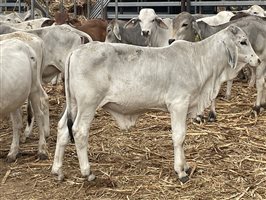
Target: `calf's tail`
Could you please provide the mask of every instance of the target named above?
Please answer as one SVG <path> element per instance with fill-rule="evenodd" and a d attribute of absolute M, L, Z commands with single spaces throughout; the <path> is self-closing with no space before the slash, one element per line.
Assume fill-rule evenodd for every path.
<path fill-rule="evenodd" d="M 76 142 L 74 140 L 73 130 L 72 132 L 73 121 L 71 113 L 71 102 L 70 97 L 71 99 L 70 86 L 70 81 L 69 77 L 70 73 L 70 60 L 72 53 L 70 53 L 67 59 L 65 70 L 65 87 L 66 103 L 67 121 L 67 125 L 69 133 L 71 143 L 72 143 Z"/>
<path fill-rule="evenodd" d="M 70 113 L 68 113 L 67 116 L 67 125 L 70 137 L 71 144 L 72 143 L 76 142 L 74 140 L 74 138 L 72 129 L 73 123 L 73 122 L 71 118 Z"/>
<path fill-rule="evenodd" d="M 32 122 L 32 118 L 33 116 L 31 104 L 30 100 L 28 100 L 27 107 L 27 118 L 28 126 L 30 126 Z"/>

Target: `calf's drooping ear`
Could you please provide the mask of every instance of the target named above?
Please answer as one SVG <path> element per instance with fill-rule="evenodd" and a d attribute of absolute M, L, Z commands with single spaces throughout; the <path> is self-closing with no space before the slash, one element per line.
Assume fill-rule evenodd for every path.
<path fill-rule="evenodd" d="M 235 69 L 237 64 L 238 54 L 237 47 L 235 45 L 231 44 L 227 44 L 223 41 L 224 44 L 226 49 L 228 60 L 228 62 L 231 68 L 234 69 Z"/>
<path fill-rule="evenodd" d="M 121 41 L 121 37 L 120 33 L 119 26 L 116 22 L 114 25 L 113 32 L 116 38 L 120 41 Z"/>
<path fill-rule="evenodd" d="M 196 21 L 193 21 L 192 23 L 192 27 L 195 33 L 195 41 L 199 41 L 202 40 L 201 31 Z"/>
<path fill-rule="evenodd" d="M 135 18 L 133 18 L 127 22 L 124 26 L 124 28 L 132 28 L 136 26 L 139 21 L 139 18 L 137 17 Z"/>
<path fill-rule="evenodd" d="M 49 19 L 45 20 L 41 25 L 41 27 L 52 26 L 55 22 L 55 20 Z"/>
<path fill-rule="evenodd" d="M 79 37 L 81 38 L 81 44 L 86 44 L 90 42 L 90 41 L 87 37 L 83 36 Z"/>
<path fill-rule="evenodd" d="M 162 19 L 158 17 L 156 17 L 155 20 L 158 26 L 164 29 L 168 29 L 168 26 L 164 23 Z"/>

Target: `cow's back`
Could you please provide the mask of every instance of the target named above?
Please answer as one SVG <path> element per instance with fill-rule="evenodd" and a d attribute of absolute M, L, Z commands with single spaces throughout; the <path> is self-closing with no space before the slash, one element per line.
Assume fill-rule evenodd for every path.
<path fill-rule="evenodd" d="M 1 54 L 1 67 L 0 65 L 2 75 L 1 80 L 1 87 L 0 100 L 1 98 L 0 114 L 5 114 L 13 111 L 22 105 L 28 97 L 32 85 L 32 69 L 36 67 L 36 60 L 35 62 L 36 57 L 34 51 L 25 43 L 19 40 L 13 39 L 9 40 L 1 41 L 0 44 L 2 53 Z"/>

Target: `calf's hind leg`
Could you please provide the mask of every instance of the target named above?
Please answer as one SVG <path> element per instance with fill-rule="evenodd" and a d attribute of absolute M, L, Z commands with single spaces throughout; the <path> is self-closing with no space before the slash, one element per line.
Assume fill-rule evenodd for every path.
<path fill-rule="evenodd" d="M 13 137 L 12 142 L 9 153 L 8 152 L 7 158 L 7 162 L 12 162 L 16 160 L 16 157 L 18 153 L 19 149 L 19 140 L 20 134 L 22 127 L 22 117 L 20 109 L 17 109 L 17 110 L 13 112 L 10 114 L 12 122 L 13 132 Z"/>
<path fill-rule="evenodd" d="M 58 175 L 58 180 L 62 181 L 64 177 L 63 173 L 62 168 L 64 153 L 67 143 L 68 145 L 69 137 L 69 133 L 67 125 L 67 109 L 65 109 L 64 113 L 58 124 L 58 131 L 57 138 L 56 147 L 52 169 L 52 174 Z"/>
<path fill-rule="evenodd" d="M 87 177 L 88 181 L 94 180 L 95 176 L 91 173 L 90 166 L 88 159 L 88 155 L 87 151 L 88 145 L 88 141 L 89 131 L 90 125 L 93 119 L 95 114 L 96 108 L 94 105 L 86 105 L 83 110 L 79 110 L 73 126 L 73 133 L 78 157 L 80 168 L 82 176 Z"/>
<path fill-rule="evenodd" d="M 46 144 L 45 135 L 48 130 L 49 133 L 49 116 L 46 115 L 48 114 L 46 113 L 44 113 L 44 108 L 42 107 L 47 106 L 48 108 L 48 105 L 41 105 L 44 104 L 42 103 L 47 104 L 43 102 L 43 98 L 45 98 L 45 95 L 44 97 L 39 89 L 39 91 L 37 90 L 36 92 L 32 92 L 29 99 L 30 99 L 36 120 L 39 130 L 39 140 L 38 151 L 38 155 L 40 159 L 47 159 L 48 155 L 47 152 L 47 148 Z M 48 117 L 48 122 L 47 123 L 47 118 Z"/>

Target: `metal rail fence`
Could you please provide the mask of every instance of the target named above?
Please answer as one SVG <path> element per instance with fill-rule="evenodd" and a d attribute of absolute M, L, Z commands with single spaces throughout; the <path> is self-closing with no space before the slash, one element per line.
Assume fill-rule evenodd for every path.
<path fill-rule="evenodd" d="M 103 13 L 105 8 L 110 8 L 108 9 L 112 10 L 107 12 L 107 17 L 110 19 L 115 18 L 124 19 L 128 19 L 133 17 L 137 15 L 137 11 L 141 8 L 148 7 L 167 7 L 169 11 L 159 15 L 162 17 L 171 17 L 176 14 L 170 14 L 169 8 L 177 7 L 181 9 L 181 12 L 186 6 L 186 11 L 190 11 L 193 7 L 195 11 L 198 8 L 208 7 L 227 6 L 248 6 L 255 5 L 266 6 L 266 0 L 256 0 L 244 1 L 246 0 L 226 1 L 222 0 L 218 1 L 211 1 L 193 0 L 195 1 L 187 0 L 171 1 L 167 0 L 163 1 L 151 1 L 137 0 L 133 1 L 109 0 L 97 0 L 96 4 L 91 8 L 91 0 L 86 0 L 87 10 L 87 18 L 96 18 L 100 17 L 105 18 Z M 21 8 L 27 5 L 21 0 L 7 0 L 0 0 L 0 15 L 3 11 L 3 8 L 12 7 L 18 7 L 18 11 L 21 12 Z M 34 17 L 34 10 L 35 4 L 39 2 L 36 0 L 30 0 L 31 4 L 31 12 L 32 20 Z M 135 8 L 136 12 L 118 12 L 125 8 Z M 75 16 L 77 12 L 77 0 L 73 0 L 74 11 Z M 48 1 L 50 0 L 45 0 L 46 6 L 46 16 L 48 16 Z M 62 4 L 65 0 L 61 0 Z M 201 10 L 199 8 L 200 12 L 201 14 Z"/>
<path fill-rule="evenodd" d="M 26 6 L 26 4 L 20 0 L 13 1 L 13 2 L 9 0 L 9 2 L 6 1 L 8 0 L 0 0 L 0 13 L 1 13 L 8 10 L 8 8 L 13 8 L 13 11 L 16 7 L 18 8 L 18 12 L 21 13 L 22 9 L 22 8 Z"/>
<path fill-rule="evenodd" d="M 161 1 L 157 2 L 153 1 L 143 1 L 143 0 L 136 2 L 138 1 L 132 2 L 134 1 L 124 1 L 112 0 L 108 5 L 109 8 L 114 8 L 112 9 L 116 11 L 114 12 L 109 12 L 108 14 L 108 18 L 128 19 L 133 17 L 136 16 L 136 13 L 125 12 L 121 12 L 121 13 L 118 11 L 124 8 L 138 8 L 135 10 L 139 10 L 139 8 L 150 7 L 180 7 L 180 11 L 184 11 L 181 7 L 185 5 L 186 9 L 185 10 L 187 11 L 191 11 L 191 8 L 194 8 L 194 10 L 197 10 L 197 8 L 200 8 L 200 14 L 203 7 L 212 7 L 233 6 L 250 6 L 255 5 L 266 6 L 266 0 L 255 0 L 249 1 L 241 0 L 243 1 L 238 0 L 234 1 L 205 1 L 197 0 L 193 1 L 189 0 L 171 1 Z M 176 15 L 177 14 L 169 14 L 169 12 L 167 13 L 163 13 L 159 15 L 162 17 L 172 17 Z"/>

